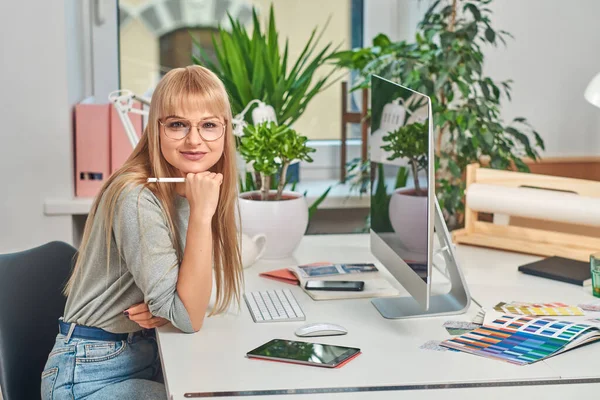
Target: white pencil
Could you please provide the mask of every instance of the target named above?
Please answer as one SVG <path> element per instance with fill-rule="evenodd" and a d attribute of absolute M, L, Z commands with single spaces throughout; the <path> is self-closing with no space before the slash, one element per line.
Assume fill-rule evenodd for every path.
<path fill-rule="evenodd" d="M 165 178 L 148 178 L 147 182 L 152 183 L 181 183 L 185 182 L 185 178 L 181 177 L 169 177 Z"/>

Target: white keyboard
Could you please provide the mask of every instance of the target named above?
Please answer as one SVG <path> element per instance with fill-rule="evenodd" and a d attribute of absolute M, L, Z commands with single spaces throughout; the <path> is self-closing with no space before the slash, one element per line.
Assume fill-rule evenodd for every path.
<path fill-rule="evenodd" d="M 305 316 L 300 306 L 289 289 L 280 290 L 258 291 L 245 293 L 244 297 L 255 323 L 270 322 L 278 322 L 301 321 L 305 320 Z"/>

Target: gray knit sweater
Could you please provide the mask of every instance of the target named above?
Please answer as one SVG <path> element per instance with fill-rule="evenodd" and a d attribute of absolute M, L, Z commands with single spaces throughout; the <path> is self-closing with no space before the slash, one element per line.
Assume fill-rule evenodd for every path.
<path fill-rule="evenodd" d="M 112 333 L 127 333 L 139 331 L 141 327 L 124 316 L 123 311 L 137 303 L 147 303 L 152 314 L 169 320 L 177 328 L 184 332 L 193 332 L 190 318 L 176 290 L 179 266 L 172 238 L 167 225 L 164 209 L 154 194 L 141 186 L 127 187 L 118 200 L 114 219 L 110 253 L 106 252 L 107 246 L 101 222 L 104 217 L 103 201 L 100 203 L 91 232 L 86 260 L 82 265 L 72 290 L 67 300 L 64 315 L 64 321 L 101 328 Z M 178 228 L 182 246 L 184 249 L 190 209 L 186 198 L 177 195 L 175 222 Z M 107 270 L 107 256 L 110 264 Z"/>

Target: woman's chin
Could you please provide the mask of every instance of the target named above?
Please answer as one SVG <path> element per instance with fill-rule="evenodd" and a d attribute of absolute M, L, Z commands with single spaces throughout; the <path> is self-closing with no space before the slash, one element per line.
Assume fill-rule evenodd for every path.
<path fill-rule="evenodd" d="M 208 170 L 204 165 L 182 165 L 182 168 L 179 169 L 185 177 L 188 173 L 192 173 L 194 174 L 204 172 Z"/>
<path fill-rule="evenodd" d="M 211 160 L 206 156 L 200 160 L 195 161 L 189 160 L 178 160 L 176 167 L 184 176 L 189 173 L 193 173 L 194 174 L 204 172 L 209 170 L 216 163 Z"/>

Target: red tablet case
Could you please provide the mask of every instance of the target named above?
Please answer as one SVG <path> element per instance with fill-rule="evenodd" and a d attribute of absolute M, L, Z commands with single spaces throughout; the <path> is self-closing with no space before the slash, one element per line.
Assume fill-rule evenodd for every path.
<path fill-rule="evenodd" d="M 249 359 L 265 361 L 269 361 L 285 363 L 294 364 L 298 365 L 313 366 L 323 368 L 328 368 L 316 365 L 311 365 L 303 364 L 291 361 L 276 360 L 259 358 L 253 357 L 248 357 Z M 358 356 L 363 353 L 359 351 L 359 352 L 354 355 L 350 357 L 346 360 L 339 364 L 335 367 L 329 369 L 337 369 L 347 364 Z"/>

